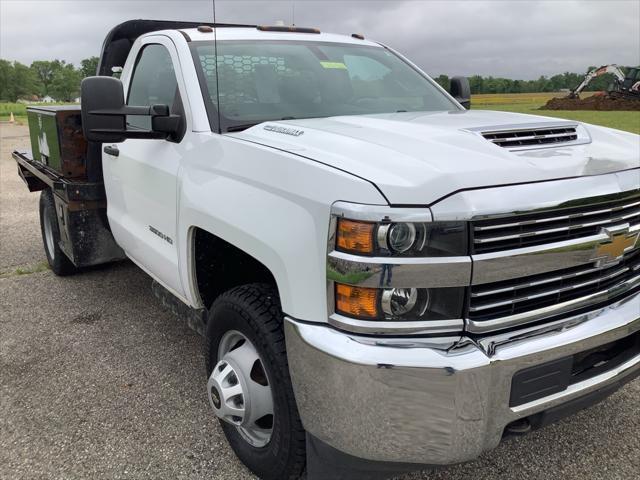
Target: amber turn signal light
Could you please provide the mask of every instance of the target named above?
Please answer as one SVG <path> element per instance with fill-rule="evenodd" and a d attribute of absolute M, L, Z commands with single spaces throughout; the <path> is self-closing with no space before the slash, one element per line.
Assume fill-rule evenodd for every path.
<path fill-rule="evenodd" d="M 375 223 L 360 222 L 343 219 L 338 219 L 337 232 L 337 249 L 344 251 L 358 253 L 365 253 L 369 254 L 373 252 L 374 248 L 374 231 Z"/>
<path fill-rule="evenodd" d="M 365 288 L 336 283 L 335 288 L 335 293 L 336 309 L 337 313 L 343 314 L 351 317 L 362 318 L 369 318 L 373 319 L 378 317 L 378 294 L 379 290 L 374 288 Z"/>

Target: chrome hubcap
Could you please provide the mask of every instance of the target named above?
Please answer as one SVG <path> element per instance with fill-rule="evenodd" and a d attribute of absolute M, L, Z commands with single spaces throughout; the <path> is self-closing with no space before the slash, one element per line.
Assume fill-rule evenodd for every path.
<path fill-rule="evenodd" d="M 52 260 L 54 259 L 55 252 L 53 234 L 53 229 L 50 216 L 45 214 L 43 219 L 44 223 L 44 233 L 46 245 L 49 255 Z"/>
<path fill-rule="evenodd" d="M 212 372 L 208 382 L 208 394 L 210 403 L 217 417 L 226 422 L 235 426 L 248 443 L 256 447 L 264 447 L 270 440 L 273 428 L 274 409 L 271 388 L 261 359 L 254 345 L 239 331 L 229 331 L 222 337 L 218 351 L 218 362 Z"/>

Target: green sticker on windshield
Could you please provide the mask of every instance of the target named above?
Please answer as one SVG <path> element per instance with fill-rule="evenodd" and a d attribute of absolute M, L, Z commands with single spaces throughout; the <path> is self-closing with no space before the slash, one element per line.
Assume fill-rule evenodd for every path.
<path fill-rule="evenodd" d="M 340 62 L 339 62 L 320 61 L 321 65 L 326 69 L 347 69 L 347 67 L 344 63 Z"/>

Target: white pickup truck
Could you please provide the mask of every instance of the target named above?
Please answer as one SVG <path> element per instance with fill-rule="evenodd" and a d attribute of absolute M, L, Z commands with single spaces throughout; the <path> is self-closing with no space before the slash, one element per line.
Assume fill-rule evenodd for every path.
<path fill-rule="evenodd" d="M 207 373 L 202 386 L 233 450 L 252 471 L 264 479 L 297 479 L 306 467 L 308 478 L 381 478 L 406 470 L 472 460 L 510 435 L 523 434 L 596 402 L 640 374 L 640 136 L 579 122 L 511 113 L 470 110 L 467 80 L 455 77 L 449 94 L 398 52 L 359 35 L 345 36 L 322 33 L 314 29 L 132 20 L 112 29 L 104 44 L 97 76 L 83 81 L 81 119 L 93 179 L 67 177 L 44 132 L 38 137 L 39 159 L 28 152 L 13 152 L 20 171 L 31 190 L 42 190 L 41 219 L 46 254 L 55 273 L 65 275 L 87 266 L 127 256 L 155 280 L 154 291 L 205 336 Z M 33 111 L 32 130 L 46 121 L 43 112 Z M 68 147 L 64 131 L 60 135 L 62 157 Z"/>

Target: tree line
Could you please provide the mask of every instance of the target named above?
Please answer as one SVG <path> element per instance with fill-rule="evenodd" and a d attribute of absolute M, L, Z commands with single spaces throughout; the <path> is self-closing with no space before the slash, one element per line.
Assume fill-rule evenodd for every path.
<path fill-rule="evenodd" d="M 0 59 L 0 102 L 15 102 L 20 99 L 31 101 L 48 96 L 57 101 L 69 102 L 75 100 L 79 95 L 80 82 L 85 77 L 95 75 L 99 59 L 95 56 L 82 60 L 78 68 L 64 60 L 42 61 L 35 61 L 29 66 L 19 63 Z M 585 74 L 566 72 L 549 77 L 542 76 L 535 80 L 518 80 L 489 76 L 472 75 L 469 79 L 472 94 L 515 93 L 552 92 L 574 88 L 580 84 Z M 608 89 L 613 80 L 612 74 L 607 74 L 593 80 L 585 90 L 590 91 L 599 91 Z M 449 76 L 442 74 L 433 79 L 446 89 L 449 89 Z M 625 72 L 630 67 L 622 67 Z M 595 68 L 590 66 L 587 72 Z"/>
<path fill-rule="evenodd" d="M 576 88 L 583 80 L 586 74 L 597 67 L 590 66 L 585 73 L 575 73 L 567 72 L 549 77 L 541 76 L 535 80 L 516 80 L 490 76 L 486 77 L 475 75 L 468 77 L 472 94 L 526 93 L 549 92 L 557 92 L 563 90 Z M 590 84 L 586 87 L 584 91 L 601 91 L 609 89 L 615 78 L 612 74 L 605 74 L 592 80 Z M 449 87 L 449 76 L 441 74 L 433 79 L 447 90 Z M 620 67 L 625 74 L 632 67 Z"/>
<path fill-rule="evenodd" d="M 79 95 L 80 83 L 83 78 L 95 75 L 99 59 L 94 56 L 81 61 L 80 66 L 76 68 L 73 64 L 67 63 L 63 60 L 43 61 L 34 61 L 29 67 L 19 62 L 11 62 L 0 58 L 0 102 L 15 102 L 20 99 L 32 101 L 48 96 L 57 101 L 66 102 L 74 101 Z"/>

